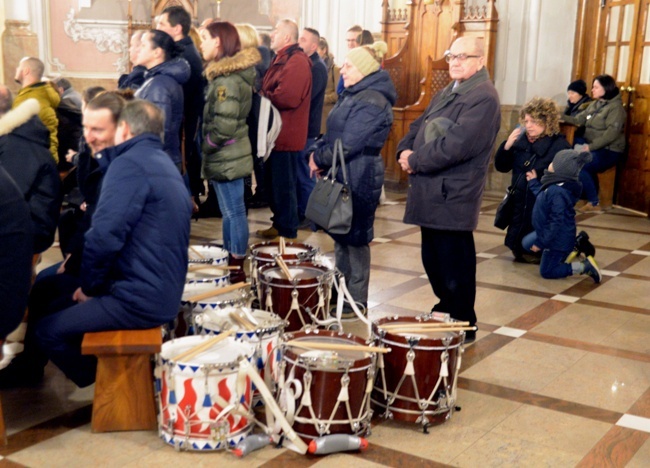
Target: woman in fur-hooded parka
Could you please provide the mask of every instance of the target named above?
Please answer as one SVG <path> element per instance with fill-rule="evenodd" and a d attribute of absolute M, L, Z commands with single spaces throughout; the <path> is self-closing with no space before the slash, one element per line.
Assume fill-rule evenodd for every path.
<path fill-rule="evenodd" d="M 251 108 L 253 87 L 256 76 L 255 65 L 261 61 L 260 53 L 254 48 L 242 49 L 237 30 L 230 22 L 213 22 L 201 32 L 203 57 L 208 63 L 204 72 L 209 83 L 203 115 L 203 152 L 202 175 L 212 183 L 217 194 L 220 208 L 223 214 L 223 231 L 224 247 L 231 255 L 229 262 L 234 266 L 243 265 L 248 245 L 248 226 L 244 201 L 244 177 L 251 175 L 253 168 L 252 152 L 246 120 Z M 231 274 L 231 282 L 245 281 L 245 273 L 241 271 Z"/>

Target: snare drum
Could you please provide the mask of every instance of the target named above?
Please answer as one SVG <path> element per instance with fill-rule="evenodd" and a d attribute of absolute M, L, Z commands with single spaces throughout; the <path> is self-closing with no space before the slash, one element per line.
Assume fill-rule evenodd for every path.
<path fill-rule="evenodd" d="M 227 266 L 228 264 L 228 251 L 219 246 L 215 245 L 206 244 L 204 245 L 192 245 L 188 251 L 188 262 L 191 264 L 205 264 Z"/>
<path fill-rule="evenodd" d="M 386 317 L 373 322 L 372 333 L 379 346 L 391 348 L 391 352 L 378 357 L 378 368 L 372 396 L 373 407 L 381 411 L 384 417 L 422 424 L 425 429 L 429 426 L 443 423 L 450 418 L 455 407 L 457 379 L 461 363 L 462 344 L 464 340 L 464 332 L 430 331 L 419 333 L 390 332 L 381 327 L 388 324 L 413 325 L 436 322 L 428 314 L 417 317 Z"/>
<path fill-rule="evenodd" d="M 235 329 L 237 339 L 249 343 L 255 347 L 254 360 L 260 376 L 266 380 L 267 384 L 272 387 L 271 383 L 277 381 L 277 354 L 282 332 L 286 324 L 278 315 L 260 310 L 237 307 L 227 307 L 219 309 L 214 309 L 194 316 L 195 329 L 200 333 L 210 335 L 217 335 L 226 330 Z M 231 313 L 241 313 L 245 311 L 256 322 L 254 330 L 248 330 L 242 327 L 237 321 L 232 318 Z M 255 389 L 254 396 L 254 406 L 263 404 L 259 391 Z M 267 368 L 270 374 L 264 374 Z"/>
<path fill-rule="evenodd" d="M 254 351 L 252 346 L 230 337 L 190 359 L 175 360 L 178 356 L 214 337 L 192 336 L 181 338 L 164 343 L 158 356 L 155 372 L 155 381 L 159 407 L 159 435 L 167 443 L 179 450 L 200 451 L 218 450 L 234 446 L 252 431 L 254 417 L 251 409 L 252 395 L 251 381 L 247 376 L 238 374 L 240 360 L 253 358 Z"/>
<path fill-rule="evenodd" d="M 334 275 L 334 271 L 323 266 L 310 263 L 288 264 L 287 267 L 293 279 L 288 280 L 280 267 L 273 265 L 265 265 L 259 269 L 259 284 L 257 291 L 260 306 L 263 310 L 274 312 L 288 322 L 287 331 L 295 331 L 313 323 L 311 315 L 320 320 L 329 319 L 329 299 Z"/>
<path fill-rule="evenodd" d="M 376 358 L 374 354 L 363 351 L 332 351 L 305 349 L 285 343 L 282 347 L 283 353 L 280 365 L 280 377 L 278 392 L 278 403 L 286 413 L 288 421 L 299 436 L 304 439 L 311 439 L 330 434 L 350 434 L 359 435 L 369 430 L 371 417 L 370 398 Z M 287 340 L 316 344 L 321 343 L 365 346 L 366 342 L 354 335 L 322 330 L 311 330 L 285 335 Z"/>
<path fill-rule="evenodd" d="M 192 297 L 208 291 L 214 289 L 225 286 L 226 285 L 217 278 L 206 280 L 192 280 L 186 283 L 181 300 L 181 312 L 178 319 L 186 325 L 182 328 L 180 322 L 177 328 L 177 336 L 182 336 L 186 334 L 194 334 L 194 330 L 191 326 L 194 322 L 194 315 L 213 310 L 236 307 L 250 307 L 253 298 L 252 294 L 248 289 L 242 288 L 232 291 L 194 302 L 190 301 Z"/>
<path fill-rule="evenodd" d="M 264 242 L 251 245 L 251 272 L 250 276 L 252 285 L 256 286 L 258 279 L 259 268 L 265 265 L 271 264 L 275 264 L 274 260 L 275 256 L 279 254 L 280 242 Z M 317 253 L 317 249 L 307 244 L 302 243 L 286 242 L 284 252 L 282 258 L 286 264 L 293 264 L 305 262 L 311 262 Z"/>

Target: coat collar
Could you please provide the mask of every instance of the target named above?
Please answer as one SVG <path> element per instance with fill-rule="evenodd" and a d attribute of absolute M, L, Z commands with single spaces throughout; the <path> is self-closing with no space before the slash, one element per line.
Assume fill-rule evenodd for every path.
<path fill-rule="evenodd" d="M 151 133 L 144 133 L 144 134 L 136 136 L 116 146 L 106 148 L 93 156 L 99 165 L 100 169 L 105 172 L 112 161 L 121 156 L 132 149 L 137 146 L 150 147 L 148 148 L 163 150 L 162 142 L 159 137 Z"/>
<path fill-rule="evenodd" d="M 210 80 L 214 80 L 216 77 L 226 75 L 244 70 L 254 66 L 262 60 L 261 55 L 257 48 L 251 47 L 242 50 L 233 56 L 231 57 L 225 57 L 217 61 L 211 61 L 205 69 L 205 76 Z"/>

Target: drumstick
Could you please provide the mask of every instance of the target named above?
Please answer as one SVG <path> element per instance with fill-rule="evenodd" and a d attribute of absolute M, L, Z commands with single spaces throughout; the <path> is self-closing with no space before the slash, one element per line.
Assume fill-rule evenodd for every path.
<path fill-rule="evenodd" d="M 437 323 L 419 322 L 406 323 L 402 322 L 403 323 L 387 324 L 379 325 L 379 327 L 388 330 L 393 330 L 403 328 L 411 328 L 415 327 L 430 328 L 445 328 L 463 327 L 470 326 L 469 322 L 441 322 Z"/>
<path fill-rule="evenodd" d="M 436 328 L 426 328 L 414 326 L 415 327 L 398 329 L 387 330 L 395 334 L 404 333 L 430 333 L 435 332 L 470 331 L 475 331 L 478 329 L 475 327 L 470 327 Z"/>
<path fill-rule="evenodd" d="M 188 267 L 188 271 L 192 272 L 205 269 L 213 269 L 226 271 L 231 270 L 238 270 L 242 267 L 238 266 L 224 266 L 209 264 L 190 264 Z"/>
<path fill-rule="evenodd" d="M 205 259 L 204 255 L 203 255 L 197 250 L 192 246 L 190 245 L 189 247 L 190 251 L 197 255 L 200 259 Z"/>
<path fill-rule="evenodd" d="M 278 255 L 278 256 L 275 257 L 275 261 L 278 266 L 279 266 L 286 277 L 289 281 L 293 281 L 293 277 L 282 257 Z"/>
<path fill-rule="evenodd" d="M 190 302 L 194 303 L 202 300 L 210 298 L 229 292 L 242 288 L 250 286 L 250 283 L 240 282 L 235 284 L 219 288 L 212 289 L 203 293 L 187 298 L 185 302 Z"/>
<path fill-rule="evenodd" d="M 256 327 L 246 318 L 242 316 L 235 312 L 230 312 L 229 316 L 232 320 L 236 322 L 247 330 L 252 331 L 256 330 Z"/>
<path fill-rule="evenodd" d="M 174 357 L 172 361 L 180 361 L 184 359 L 188 359 L 197 355 L 203 352 L 224 340 L 228 337 L 235 333 L 235 330 L 229 330 L 227 331 L 219 334 L 219 335 L 207 339 L 202 343 L 193 347 L 186 351 Z"/>
<path fill-rule="evenodd" d="M 355 351 L 368 352 L 387 353 L 391 351 L 391 349 L 372 346 L 354 345 L 332 343 L 316 342 L 312 342 L 300 340 L 290 340 L 284 345 L 299 347 L 307 349 L 340 351 Z"/>
<path fill-rule="evenodd" d="M 279 253 L 281 256 L 285 254 L 285 247 L 286 247 L 285 243 L 285 239 L 284 237 L 280 237 L 279 241 L 278 248 Z"/>

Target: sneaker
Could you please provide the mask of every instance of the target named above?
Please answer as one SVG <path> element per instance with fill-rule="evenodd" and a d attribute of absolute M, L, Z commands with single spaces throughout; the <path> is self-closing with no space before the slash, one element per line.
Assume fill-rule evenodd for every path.
<path fill-rule="evenodd" d="M 589 213 L 596 214 L 603 213 L 602 209 L 601 209 L 600 205 L 597 204 L 595 205 L 590 202 L 588 202 L 582 207 L 578 210 L 582 213 Z"/>
<path fill-rule="evenodd" d="M 271 226 L 270 228 L 262 230 L 257 230 L 256 232 L 257 236 L 270 239 L 274 239 L 278 237 L 280 235 L 275 227 Z"/>
<path fill-rule="evenodd" d="M 595 260 L 592 256 L 588 256 L 582 263 L 584 267 L 583 274 L 590 276 L 597 284 L 601 282 L 602 276 L 597 264 L 596 264 Z"/>

